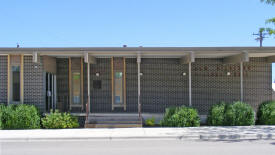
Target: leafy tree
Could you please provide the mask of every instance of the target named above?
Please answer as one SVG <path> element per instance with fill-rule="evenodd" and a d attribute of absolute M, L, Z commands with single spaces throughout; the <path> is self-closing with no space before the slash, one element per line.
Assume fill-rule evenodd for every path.
<path fill-rule="evenodd" d="M 275 28 L 265 28 L 264 31 L 267 31 L 271 36 L 272 34 L 275 35 Z M 273 24 L 275 27 L 275 17 L 267 20 L 266 19 L 266 24 Z M 262 0 L 260 1 L 268 4 L 275 5 L 275 0 Z"/>
<path fill-rule="evenodd" d="M 265 3 L 274 5 L 275 4 L 275 0 L 261 0 L 261 2 L 265 2 Z"/>

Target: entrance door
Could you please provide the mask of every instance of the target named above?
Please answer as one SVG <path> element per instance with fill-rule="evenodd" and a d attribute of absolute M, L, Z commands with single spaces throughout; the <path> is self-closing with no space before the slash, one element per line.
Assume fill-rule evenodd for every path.
<path fill-rule="evenodd" d="M 55 110 L 56 106 L 56 75 L 47 72 L 46 75 L 46 111 L 50 111 L 51 109 Z"/>
<path fill-rule="evenodd" d="M 125 62 L 125 58 L 117 57 L 113 58 L 112 59 L 112 108 L 113 110 L 117 108 L 124 108 L 125 111 L 126 109 L 126 81 L 125 73 L 126 67 Z"/>

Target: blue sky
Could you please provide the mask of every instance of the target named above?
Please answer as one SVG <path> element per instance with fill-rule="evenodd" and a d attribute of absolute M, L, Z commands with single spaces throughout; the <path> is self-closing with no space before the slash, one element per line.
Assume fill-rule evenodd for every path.
<path fill-rule="evenodd" d="M 266 5 L 257 0 L 198 0 L 194 1 L 186 0 L 84 0 L 16 0 L 0 0 L 0 47 L 15 47 L 17 42 L 22 47 L 72 47 L 87 46 L 91 47 L 96 46 L 121 46 L 126 43 L 129 46 L 258 46 L 252 33 L 257 31 L 259 27 L 265 26 L 265 20 L 275 16 L 275 6 Z M 273 36 L 264 41 L 264 46 L 275 46 L 275 40 Z"/>
<path fill-rule="evenodd" d="M 257 32 L 258 27 L 265 26 L 265 19 L 275 16 L 275 6 L 270 6 L 262 3 L 258 0 L 198 0 L 194 1 L 186 0 L 110 0 L 86 0 L 48 0 L 44 1 L 40 0 L 1 0 L 0 11 L 0 46 L 15 46 L 17 42 L 23 47 L 37 46 L 41 47 L 48 46 L 121 46 L 126 43 L 129 46 L 236 46 L 259 46 L 252 35 L 253 32 Z M 270 38 L 263 42 L 265 46 L 274 46 L 275 40 Z"/>

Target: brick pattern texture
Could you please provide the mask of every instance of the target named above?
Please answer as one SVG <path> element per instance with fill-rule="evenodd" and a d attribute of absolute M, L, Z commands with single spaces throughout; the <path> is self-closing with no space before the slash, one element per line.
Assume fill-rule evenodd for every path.
<path fill-rule="evenodd" d="M 143 74 L 141 77 L 141 95 L 142 111 L 155 113 L 164 112 L 166 107 L 175 106 L 179 106 L 183 105 L 188 106 L 189 103 L 188 90 L 189 85 L 188 80 L 188 64 L 180 64 L 179 59 L 155 59 L 143 58 L 141 65 L 141 71 Z M 211 106 L 221 101 L 231 102 L 240 100 L 240 64 L 223 64 L 221 59 L 196 59 L 196 63 L 192 63 L 192 106 L 198 109 L 200 114 L 207 114 Z M 271 64 L 265 63 L 263 58 L 251 58 L 249 63 L 244 63 L 244 102 L 252 105 L 255 110 L 262 101 L 271 99 L 272 95 L 271 80 Z M 98 63 L 95 65 L 91 65 L 91 112 L 112 112 L 111 107 L 111 80 L 110 59 L 97 59 Z M 126 112 L 137 112 L 137 68 L 136 59 L 126 58 L 126 94 L 127 108 Z M 102 80 L 102 90 L 93 90 L 93 80 Z M 100 73 L 99 77 L 95 76 L 96 72 Z"/>
<path fill-rule="evenodd" d="M 29 104 L 36 105 L 38 109 L 42 112 L 46 111 L 45 110 L 45 91 L 43 66 L 43 59 L 41 56 L 40 63 L 33 63 L 32 60 L 32 56 L 24 56 L 24 102 L 25 104 Z"/>
<path fill-rule="evenodd" d="M 189 101 L 188 92 L 188 64 L 180 64 L 180 60 L 175 58 L 160 58 L 156 59 L 150 58 L 143 58 L 141 64 L 141 71 L 143 74 L 141 77 L 141 103 L 143 112 L 160 113 L 164 112 L 166 107 L 184 105 L 188 106 Z M 223 64 L 221 59 L 206 59 L 198 58 L 195 63 L 192 63 L 192 106 L 198 109 L 200 114 L 207 114 L 211 106 L 221 101 L 231 102 L 240 100 L 240 64 Z M 271 76 L 272 72 L 271 64 L 265 62 L 265 58 L 250 58 L 249 62 L 244 64 L 244 102 L 251 104 L 256 111 L 259 104 L 263 101 L 272 99 L 272 95 Z M 90 83 L 91 93 L 91 112 L 124 112 L 118 110 L 112 111 L 111 58 L 97 58 L 97 64 L 91 64 L 90 69 L 90 75 L 91 79 Z M 25 103 L 38 105 L 39 109 L 43 111 L 45 107 L 45 102 L 43 62 L 41 57 L 41 63 L 37 64 L 32 63 L 32 58 L 29 56 L 24 56 L 25 63 L 24 70 L 24 94 Z M 137 112 L 137 64 L 135 58 L 126 58 L 126 99 L 127 107 L 125 112 Z M 57 107 L 63 107 L 63 111 L 68 111 L 69 88 L 68 85 L 68 58 L 57 58 L 57 83 L 58 103 Z M 4 103 L 7 102 L 7 56 L 0 56 L 0 102 Z M 87 101 L 87 64 L 84 64 L 84 105 Z M 101 80 L 101 89 L 97 89 L 93 87 L 93 80 Z M 99 76 L 95 75 L 99 72 Z"/>
<path fill-rule="evenodd" d="M 111 72 L 111 59 L 109 58 L 104 58 L 100 59 L 97 59 L 97 64 L 91 64 L 90 69 L 90 76 L 91 100 L 91 106 L 90 108 L 91 112 L 111 112 L 112 110 L 112 99 Z M 93 86 L 93 80 L 101 80 L 101 89 L 94 89 Z M 99 76 L 96 76 L 96 73 L 99 73 Z"/>
<path fill-rule="evenodd" d="M 0 105 L 1 103 L 6 104 L 7 102 L 7 80 L 8 72 L 7 74 L 8 66 L 7 62 L 8 57 L 6 56 L 0 56 Z"/>
<path fill-rule="evenodd" d="M 68 70 L 69 66 L 69 60 L 66 58 L 58 58 L 57 60 L 56 58 L 57 72 L 57 108 L 61 111 L 68 111 L 69 109 L 69 74 Z"/>
<path fill-rule="evenodd" d="M 165 108 L 172 106 L 188 105 L 188 65 L 180 64 L 179 59 L 163 59 L 165 58 L 157 59 L 146 58 L 141 60 L 141 73 L 144 73 L 141 77 L 141 96 L 142 112 L 164 112 Z M 183 73 L 187 73 L 184 77 Z"/>

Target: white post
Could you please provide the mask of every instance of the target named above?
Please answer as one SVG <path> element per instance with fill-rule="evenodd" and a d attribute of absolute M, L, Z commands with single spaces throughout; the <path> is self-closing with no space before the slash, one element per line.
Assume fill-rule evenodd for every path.
<path fill-rule="evenodd" d="M 137 60 L 138 74 L 138 108 L 139 118 L 141 114 L 141 110 L 140 95 L 140 90 L 141 92 L 140 88 L 141 90 L 140 85 L 140 67 L 141 59 L 140 55 L 138 55 Z"/>
<path fill-rule="evenodd" d="M 191 62 L 187 63 L 189 64 L 189 105 L 191 108 L 192 104 L 192 92 L 191 81 L 192 83 L 191 78 Z"/>
<path fill-rule="evenodd" d="M 243 62 L 240 62 L 240 99 L 243 103 Z"/>
<path fill-rule="evenodd" d="M 87 100 L 88 104 L 88 110 L 90 114 L 90 64 L 88 61 L 87 66 L 87 79 L 88 91 L 87 89 L 88 93 L 87 91 L 88 102 Z"/>

